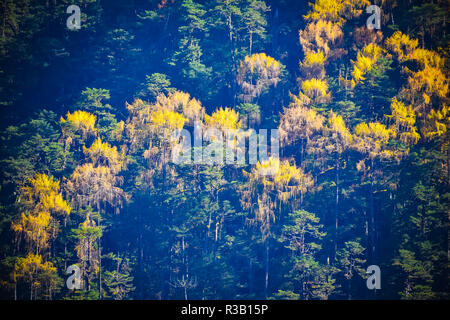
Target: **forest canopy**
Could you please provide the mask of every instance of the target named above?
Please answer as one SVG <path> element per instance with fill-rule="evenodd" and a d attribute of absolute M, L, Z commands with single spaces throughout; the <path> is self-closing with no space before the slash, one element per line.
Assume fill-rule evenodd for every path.
<path fill-rule="evenodd" d="M 57 0 L 3 0 L 0 11 L 0 167 L 0 298 L 9 300 L 162 299 L 286 299 L 299 300 L 356 299 L 449 299 L 450 217 L 450 133 L 448 1 L 396 0 L 235 0 Z M 382 287 L 370 288 L 368 266 L 379 266 Z M 71 4 L 81 10 L 78 28 L 69 28 L 72 22 Z M 379 12 L 379 28 L 369 27 L 371 16 Z M 71 270 L 78 270 L 78 281 L 72 282 Z M 366 10 L 372 4 L 381 10 Z"/>

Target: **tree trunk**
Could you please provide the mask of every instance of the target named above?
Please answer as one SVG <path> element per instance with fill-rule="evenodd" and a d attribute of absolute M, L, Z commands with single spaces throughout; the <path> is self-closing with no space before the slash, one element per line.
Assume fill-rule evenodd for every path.
<path fill-rule="evenodd" d="M 249 36 L 249 56 L 253 55 L 252 54 L 252 33 L 253 35 L 252 31 L 250 31 Z"/>
<path fill-rule="evenodd" d="M 370 182 L 370 221 L 369 231 L 370 245 L 370 253 L 371 251 L 370 262 L 372 264 L 376 264 L 376 252 L 375 235 L 376 231 L 375 220 L 374 196 L 374 170 L 373 165 L 374 161 L 372 159 L 372 163 L 370 177 L 371 181 Z"/>
<path fill-rule="evenodd" d="M 266 239 L 265 244 L 266 249 L 265 262 L 265 285 L 264 289 L 265 299 L 269 298 L 268 297 L 268 291 L 269 273 L 269 239 Z"/>
<path fill-rule="evenodd" d="M 349 280 L 348 278 L 348 300 L 351 300 L 352 299 L 351 292 L 352 285 L 351 284 L 351 279 L 352 281 L 351 277 Z"/>
<path fill-rule="evenodd" d="M 252 259 L 250 256 L 249 261 L 249 297 L 252 294 L 253 290 L 253 266 Z"/>
<path fill-rule="evenodd" d="M 99 237 L 98 240 L 98 250 L 99 268 L 99 299 L 102 300 L 102 266 L 101 247 L 101 237 Z M 99 229 L 100 227 L 100 215 L 101 209 L 100 202 L 98 202 L 97 205 L 98 213 L 98 217 L 97 222 Z"/>
<path fill-rule="evenodd" d="M 231 52 L 232 63 L 231 76 L 232 74 L 231 84 L 232 90 L 233 104 L 233 108 L 237 107 L 236 106 L 236 65 L 235 50 L 233 38 L 233 29 L 231 13 L 230 13 L 227 18 L 228 29 L 229 33 L 229 40 Z"/>
<path fill-rule="evenodd" d="M 137 284 L 138 288 L 137 292 L 138 296 L 139 299 L 143 299 L 143 273 L 144 275 L 143 268 L 143 248 L 142 239 L 143 237 L 142 232 L 143 234 L 142 227 L 142 207 L 140 207 L 138 215 L 138 275 Z"/>
<path fill-rule="evenodd" d="M 336 179 L 335 183 L 336 185 L 335 204 L 335 223 L 334 242 L 334 258 L 336 255 L 337 250 L 338 226 L 338 220 L 339 200 L 339 172 L 340 168 L 339 161 L 339 157 L 336 163 Z"/>

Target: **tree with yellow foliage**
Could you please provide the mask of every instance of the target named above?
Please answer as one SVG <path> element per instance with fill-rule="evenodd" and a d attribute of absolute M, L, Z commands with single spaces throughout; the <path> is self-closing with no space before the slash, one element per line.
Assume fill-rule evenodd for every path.
<path fill-rule="evenodd" d="M 432 98 L 445 98 L 449 92 L 448 88 L 449 82 L 447 77 L 443 73 L 441 69 L 426 65 L 424 69 L 413 73 L 408 79 L 408 85 L 405 89 L 402 95 L 410 97 L 411 103 L 418 106 L 417 109 L 425 109 L 426 106 L 430 104 Z"/>
<path fill-rule="evenodd" d="M 237 75 L 237 84 L 241 87 L 242 93 L 241 97 L 244 102 L 252 103 L 255 99 L 257 100 L 264 90 L 268 89 L 271 85 L 276 86 L 280 79 L 281 72 L 284 67 L 277 61 L 264 53 L 259 53 L 246 56 L 240 64 Z"/>
<path fill-rule="evenodd" d="M 163 109 L 159 109 L 151 113 L 151 122 L 155 127 L 160 128 L 166 129 L 171 131 L 183 128 L 184 124 L 187 119 L 183 117 L 183 115 L 173 111 Z"/>
<path fill-rule="evenodd" d="M 77 166 L 71 176 L 67 184 L 67 188 L 72 199 L 73 204 L 79 209 L 83 209 L 96 208 L 97 226 L 98 230 L 102 230 L 101 219 L 102 221 L 102 212 L 105 213 L 111 209 L 117 213 L 128 196 L 119 186 L 123 183 L 123 178 L 117 175 L 121 170 L 125 168 L 125 157 L 124 153 L 119 153 L 116 146 L 112 146 L 98 137 L 89 148 L 83 147 L 87 163 Z M 96 236 L 97 244 L 98 268 L 95 269 L 98 275 L 99 297 L 102 298 L 102 279 L 101 256 L 101 234 Z M 89 216 L 86 221 L 89 223 Z"/>
<path fill-rule="evenodd" d="M 365 46 L 362 50 L 358 52 L 356 61 L 352 61 L 353 67 L 351 85 L 353 89 L 356 84 L 365 80 L 364 75 L 365 73 L 373 68 L 377 61 L 380 57 L 383 51 L 383 49 L 377 45 L 373 43 L 369 43 L 369 44 Z"/>
<path fill-rule="evenodd" d="M 18 238 L 23 236 L 26 242 L 28 255 L 24 258 L 17 258 L 14 268 L 14 274 L 13 278 L 16 286 L 19 279 L 23 279 L 30 284 L 30 299 L 37 298 L 38 294 L 36 290 L 39 288 L 48 288 L 47 297 L 50 298 L 58 280 L 56 270 L 48 259 L 48 249 L 58 233 L 59 229 L 59 217 L 65 218 L 70 214 L 71 208 L 67 202 L 62 198 L 59 182 L 52 177 L 45 174 L 37 174 L 34 178 L 30 179 L 29 184 L 22 187 L 19 202 L 24 207 L 25 211 L 21 213 L 20 219 L 12 224 L 12 228 Z"/>
<path fill-rule="evenodd" d="M 323 127 L 324 137 L 324 143 L 323 148 L 334 161 L 335 177 L 335 208 L 334 213 L 335 223 L 334 230 L 335 228 L 334 239 L 334 254 L 336 254 L 338 247 L 337 241 L 338 237 L 339 221 L 340 180 L 340 171 L 342 166 L 342 156 L 344 152 L 350 148 L 353 138 L 342 117 L 330 110 L 328 117 L 327 125 Z"/>
<path fill-rule="evenodd" d="M 21 257 L 17 258 L 13 273 L 13 278 L 16 285 L 19 281 L 23 281 L 29 283 L 30 289 L 30 300 L 43 299 L 39 297 L 44 297 L 51 300 L 53 294 L 60 282 L 60 281 L 53 263 L 48 261 L 44 261 L 41 255 L 37 254 L 29 253 L 26 257 L 22 258 Z"/>
<path fill-rule="evenodd" d="M 204 110 L 195 99 L 190 99 L 189 95 L 176 91 L 168 95 L 160 94 L 154 104 L 149 104 L 137 98 L 132 104 L 127 104 L 130 115 L 126 125 L 126 135 L 130 143 L 129 150 L 131 154 L 138 153 L 147 161 L 148 168 L 141 173 L 148 185 L 152 185 L 152 178 L 157 169 L 162 171 L 164 177 L 163 182 L 165 185 L 167 170 L 167 166 L 172 148 L 179 142 L 173 134 L 175 130 L 182 129 L 186 123 L 189 123 L 189 116 L 193 122 L 203 118 Z"/>
<path fill-rule="evenodd" d="M 283 204 L 288 204 L 289 210 L 294 210 L 298 208 L 298 204 L 296 200 L 298 196 L 301 204 L 303 201 L 303 194 L 312 188 L 313 184 L 312 176 L 294 165 L 292 165 L 287 161 L 280 161 L 279 159 L 270 157 L 268 160 L 257 163 L 250 173 L 243 172 L 248 178 L 248 182 L 241 190 L 241 203 L 244 209 L 249 210 L 253 217 L 248 219 L 248 223 L 259 225 L 266 252 L 265 265 L 266 270 L 265 277 L 265 292 L 267 296 L 267 291 L 269 276 L 269 238 L 271 235 L 271 226 L 277 220 L 275 210 L 279 209 L 278 220 L 282 214 Z M 268 170 L 274 170 L 274 168 L 278 168 L 272 176 L 267 174 Z"/>
<path fill-rule="evenodd" d="M 358 124 L 355 128 L 353 148 L 360 152 L 363 158 L 357 165 L 357 169 L 367 175 L 370 182 L 369 195 L 369 208 L 370 214 L 368 218 L 369 238 L 369 263 L 376 264 L 376 241 L 377 237 L 376 218 L 374 202 L 375 186 L 377 179 L 382 172 L 381 167 L 378 162 L 385 160 L 398 159 L 398 152 L 389 148 L 388 144 L 392 138 L 396 135 L 395 131 L 378 122 L 371 122 L 367 124 L 363 122 Z"/>
<path fill-rule="evenodd" d="M 402 102 L 398 101 L 396 97 L 394 97 L 390 106 L 391 110 L 391 114 L 385 117 L 392 120 L 391 129 L 395 132 L 400 141 L 404 143 L 409 145 L 417 143 L 420 138 L 420 134 L 417 132 L 416 121 L 416 115 L 411 105 L 407 106 Z"/>
<path fill-rule="evenodd" d="M 187 119 L 186 122 L 191 125 L 196 121 L 201 121 L 205 113 L 204 108 L 201 104 L 201 102 L 194 98 L 193 98 L 187 93 L 180 91 L 175 91 L 167 95 L 161 94 L 156 98 L 158 99 L 153 107 L 152 110 L 164 109 L 165 110 L 176 112 L 183 115 L 183 117 Z"/>
<path fill-rule="evenodd" d="M 89 135 L 95 135 L 96 131 L 95 125 L 97 118 L 95 115 L 85 111 L 78 110 L 72 113 L 68 112 L 65 120 L 62 116 L 60 120 L 63 130 L 63 135 L 69 135 L 67 128 L 68 125 L 71 125 L 76 131 L 80 131 L 84 140 Z"/>
<path fill-rule="evenodd" d="M 205 112 L 200 102 L 186 93 L 179 91 L 175 91 L 166 95 L 160 94 L 154 104 L 148 104 L 137 98 L 132 104 L 127 104 L 130 115 L 126 128 L 127 136 L 131 143 L 130 148 L 132 152 L 138 149 L 143 149 L 144 158 L 150 161 L 157 163 L 159 168 L 164 171 L 165 177 L 166 168 L 172 148 L 178 143 L 178 139 L 175 139 L 173 133 L 177 130 L 181 129 L 186 125 L 193 126 L 196 122 L 200 123 L 203 120 Z"/>
<path fill-rule="evenodd" d="M 422 129 L 423 134 L 427 139 L 431 139 L 435 137 L 439 137 L 441 136 L 448 135 L 449 130 L 450 126 L 450 108 L 444 104 L 440 109 L 436 111 L 432 109 L 430 113 L 427 116 L 424 122 L 424 126 Z M 448 146 L 448 141 L 443 146 Z"/>
<path fill-rule="evenodd" d="M 367 156 L 371 161 L 375 161 L 375 159 L 388 159 L 394 156 L 396 154 L 387 148 L 387 145 L 391 138 L 395 137 L 395 132 L 391 129 L 388 128 L 383 124 L 376 122 L 371 122 L 367 124 L 363 122 L 358 124 L 355 128 L 355 142 L 354 146 L 356 150 Z"/>
<path fill-rule="evenodd" d="M 30 179 L 29 184 L 22 187 L 19 202 L 24 206 L 25 210 L 18 221 L 12 223 L 12 229 L 19 235 L 23 235 L 28 245 L 28 251 L 38 254 L 45 251 L 49 245 L 49 240 L 55 238 L 58 230 L 58 224 L 57 220 L 58 216 L 67 217 L 71 210 L 69 204 L 64 200 L 60 191 L 59 181 L 54 180 L 54 178 L 45 174 L 36 174 L 35 178 Z"/>
<path fill-rule="evenodd" d="M 345 23 L 346 19 L 350 19 L 355 17 L 359 17 L 365 8 L 371 4 L 369 0 L 317 0 L 313 3 L 308 4 L 313 8 L 304 18 L 315 21 L 320 19 L 328 21 L 341 25 Z"/>
<path fill-rule="evenodd" d="M 222 130 L 231 130 L 235 131 L 241 128 L 241 123 L 239 120 L 239 116 L 238 112 L 229 108 L 223 108 L 221 107 L 215 111 L 211 116 L 205 114 L 205 119 L 204 121 L 206 126 L 216 128 Z"/>
<path fill-rule="evenodd" d="M 83 150 L 86 157 L 90 161 L 94 164 L 99 166 L 103 165 L 107 166 L 115 173 L 119 172 L 124 166 L 125 163 L 124 154 L 118 152 L 117 147 L 112 147 L 108 142 L 102 142 L 102 140 L 99 136 L 92 144 L 88 149 L 83 145 Z"/>
<path fill-rule="evenodd" d="M 304 100 L 310 103 L 324 103 L 330 101 L 331 95 L 328 89 L 328 83 L 324 80 L 316 79 L 311 79 L 302 81 L 301 88 L 302 92 L 300 94 Z"/>
<path fill-rule="evenodd" d="M 387 48 L 391 50 L 401 62 L 408 60 L 412 53 L 418 46 L 418 39 L 412 39 L 407 35 L 404 34 L 400 31 L 396 31 L 391 37 L 386 39 L 385 43 L 386 43 Z"/>
<path fill-rule="evenodd" d="M 339 47 L 343 40 L 343 33 L 340 26 L 330 21 L 318 20 L 308 24 L 305 29 L 299 31 L 299 40 L 305 55 L 313 53 L 322 52 L 326 60 L 339 57 L 344 53 L 343 49 Z"/>
<path fill-rule="evenodd" d="M 449 80 L 443 69 L 444 63 L 444 58 L 437 53 L 433 51 L 422 48 L 418 48 L 418 40 L 411 38 L 397 30 L 390 38 L 386 39 L 386 45 L 394 54 L 401 63 L 409 61 L 415 61 L 418 68 L 414 71 L 405 66 L 403 70 L 408 76 L 408 81 L 406 86 L 401 90 L 400 95 L 403 99 L 411 103 L 415 111 L 419 113 L 418 115 L 425 119 L 432 110 L 433 102 L 441 100 L 446 98 L 449 91 Z"/>
<path fill-rule="evenodd" d="M 97 227 L 101 229 L 102 212 L 106 212 L 110 207 L 117 213 L 119 208 L 123 205 L 123 201 L 129 197 L 119 186 L 123 181 L 122 177 L 117 176 L 115 169 L 107 166 L 101 165 L 96 166 L 92 163 L 86 163 L 83 165 L 76 167 L 70 179 L 67 183 L 67 187 L 71 195 L 72 201 L 79 209 L 92 207 L 97 209 Z M 101 246 L 101 237 L 97 237 L 98 245 L 97 247 L 99 260 L 98 276 L 99 280 L 99 297 L 102 298 Z"/>
<path fill-rule="evenodd" d="M 175 131 L 183 128 L 184 124 L 187 120 L 183 115 L 174 111 L 161 109 L 158 109 L 151 113 L 150 129 L 155 133 L 155 142 L 154 147 L 148 150 L 144 153 L 144 157 L 149 160 L 153 159 L 160 163 L 163 173 L 164 181 L 166 180 L 167 164 L 169 161 L 169 157 L 173 148 L 177 141 L 173 134 Z"/>
<path fill-rule="evenodd" d="M 227 107 L 223 108 L 221 107 L 215 111 L 211 116 L 205 115 L 204 123 L 206 132 L 207 130 L 210 137 L 211 143 L 217 138 L 213 136 L 220 133 L 219 143 L 218 147 L 221 148 L 220 143 L 225 142 L 223 147 L 227 148 L 226 152 L 232 151 L 234 155 L 241 146 L 240 142 L 248 135 L 248 133 L 241 131 L 242 124 L 239 117 L 239 113 L 236 111 Z M 244 152 L 244 150 L 239 150 L 240 152 Z M 215 132 L 216 129 L 220 132 Z"/>
<path fill-rule="evenodd" d="M 322 50 L 319 49 L 318 51 L 314 51 L 306 52 L 303 61 L 299 62 L 300 69 L 302 73 L 304 78 L 308 79 L 309 78 L 314 78 L 323 79 L 325 75 L 325 70 L 324 68 L 326 60 L 325 56 Z"/>
<path fill-rule="evenodd" d="M 279 127 L 279 136 L 282 148 L 290 145 L 294 145 L 298 142 L 300 142 L 300 156 L 301 166 L 304 167 L 304 153 L 308 143 L 314 134 L 319 132 L 322 128 L 325 118 L 314 110 L 295 102 L 295 99 L 288 108 L 285 108 L 283 114 L 281 115 Z"/>

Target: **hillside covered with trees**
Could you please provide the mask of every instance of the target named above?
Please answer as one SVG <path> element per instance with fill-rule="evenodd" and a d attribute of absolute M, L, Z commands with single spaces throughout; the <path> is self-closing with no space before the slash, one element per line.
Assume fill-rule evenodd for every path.
<path fill-rule="evenodd" d="M 0 298 L 13 300 L 78 299 L 449 299 L 450 218 L 449 83 L 449 2 L 444 0 L 278 0 L 1 0 L 0 13 Z M 278 129 L 279 153 L 251 164 L 249 147 L 244 148 L 245 162 L 173 162 L 180 140 L 173 132 L 215 129 L 215 136 L 188 147 L 194 156 L 203 153 L 229 133 L 258 133 L 260 129 Z M 381 271 L 381 289 L 368 290 L 366 269 L 375 264 Z M 78 5 L 82 14 L 79 30 L 68 29 L 69 5 Z M 68 289 L 66 271 L 74 264 L 80 271 L 80 289 Z M 380 29 L 368 28 L 368 6 L 380 7 Z"/>

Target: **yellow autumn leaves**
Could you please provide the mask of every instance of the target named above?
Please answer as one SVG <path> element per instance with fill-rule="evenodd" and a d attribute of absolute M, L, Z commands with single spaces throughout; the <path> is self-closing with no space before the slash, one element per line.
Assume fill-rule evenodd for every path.
<path fill-rule="evenodd" d="M 353 89 L 356 85 L 356 84 L 365 80 L 364 75 L 366 73 L 372 69 L 377 61 L 381 55 L 383 51 L 383 49 L 374 43 L 370 43 L 364 47 L 363 50 L 358 52 L 356 61 L 352 61 L 353 67 L 351 85 Z"/>
<path fill-rule="evenodd" d="M 213 127 L 222 130 L 228 130 L 235 131 L 241 128 L 241 123 L 239 120 L 239 113 L 232 109 L 228 108 L 219 108 L 210 116 L 205 114 L 205 124 L 209 127 Z"/>
<path fill-rule="evenodd" d="M 386 116 L 386 118 L 393 120 L 393 128 L 399 135 L 400 141 L 407 144 L 415 144 L 420 139 L 420 135 L 417 131 L 416 125 L 416 115 L 412 107 L 412 105 L 406 106 L 403 102 L 399 101 L 394 97 L 390 106 L 391 110 L 391 114 Z"/>
<path fill-rule="evenodd" d="M 317 0 L 313 3 L 309 3 L 312 9 L 305 17 L 306 19 L 315 20 L 327 20 L 337 24 L 342 25 L 346 20 L 351 18 L 360 16 L 364 8 L 370 5 L 370 1 L 366 0 Z"/>
<path fill-rule="evenodd" d="M 345 21 L 341 16 L 343 9 L 356 4 L 347 1 L 317 1 L 312 5 L 312 10 L 304 17 L 308 20 L 311 20 L 304 29 L 299 31 L 299 41 L 305 55 L 303 60 L 299 64 L 303 77 L 297 81 L 300 83 L 300 90 L 298 96 L 294 98 L 296 102 L 305 105 L 329 102 L 331 98 L 327 81 L 325 77 L 325 65 L 329 59 L 337 57 L 343 53 L 339 46 L 343 39 L 343 33 L 341 27 L 341 23 Z"/>
<path fill-rule="evenodd" d="M 391 37 L 386 40 L 386 45 L 394 54 L 401 63 L 408 61 L 415 61 L 417 65 L 416 71 L 412 70 L 405 66 L 403 70 L 408 76 L 408 81 L 406 86 L 401 90 L 400 95 L 403 99 L 411 104 L 407 110 L 399 106 L 394 106 L 393 115 L 404 118 L 402 126 L 407 127 L 407 130 L 401 136 L 403 140 L 417 141 L 420 137 L 411 123 L 416 119 L 412 114 L 413 112 L 422 119 L 421 133 L 427 139 L 442 135 L 446 133 L 449 122 L 446 103 L 442 103 L 438 108 L 432 106 L 443 100 L 444 101 L 448 94 L 449 80 L 443 71 L 444 63 L 444 59 L 436 52 L 418 47 L 418 40 L 411 38 L 397 30 Z"/>
<path fill-rule="evenodd" d="M 404 91 L 406 95 L 411 96 L 411 103 L 419 105 L 421 101 L 415 101 L 420 97 L 425 105 L 430 104 L 430 100 L 433 95 L 443 99 L 448 93 L 448 79 L 441 70 L 444 64 L 444 58 L 440 57 L 436 52 L 418 47 L 418 40 L 411 38 L 397 30 L 391 37 L 386 40 L 386 45 L 393 52 L 400 62 L 412 61 L 416 61 L 420 67 L 418 71 L 413 71 L 406 67 L 403 69 L 409 75 L 408 80 L 408 86 Z"/>
<path fill-rule="evenodd" d="M 182 92 L 177 91 L 167 96 L 161 95 L 155 104 L 149 104 L 137 99 L 132 105 L 128 105 L 128 108 L 132 114 L 131 120 L 127 123 L 127 132 L 132 141 L 145 138 L 151 141 L 151 136 L 155 133 L 161 136 L 169 137 L 174 130 L 181 129 L 186 125 L 194 125 L 194 123 L 203 124 L 209 128 L 215 128 L 221 130 L 230 130 L 235 131 L 241 128 L 241 123 L 239 120 L 239 113 L 231 108 L 225 107 L 219 108 L 210 115 L 205 114 L 205 112 L 199 101 Z"/>
<path fill-rule="evenodd" d="M 317 79 L 310 79 L 302 82 L 301 88 L 306 97 L 311 100 L 317 102 L 322 98 L 326 98 L 329 96 L 328 89 L 328 85 L 326 81 Z"/>
<path fill-rule="evenodd" d="M 314 51 L 306 52 L 305 55 L 303 62 L 300 62 L 300 66 L 303 67 L 309 67 L 315 65 L 323 65 L 326 59 L 324 54 L 322 50 L 319 49 L 318 51 Z"/>
<path fill-rule="evenodd" d="M 305 192 L 313 186 L 313 179 L 311 174 L 304 172 L 302 168 L 298 168 L 295 164 L 291 164 L 286 160 L 281 161 L 273 156 L 268 159 L 257 163 L 250 173 L 243 172 L 249 178 L 249 185 L 241 190 L 241 203 L 245 209 L 250 209 L 254 214 L 254 218 L 250 222 L 259 224 L 262 234 L 263 240 L 267 239 L 271 231 L 271 226 L 276 218 L 275 209 L 282 204 L 286 204 L 291 200 L 299 196 L 301 201 Z M 268 171 L 272 171 L 274 167 L 278 169 L 272 174 L 267 174 Z M 255 202 L 258 206 L 253 206 Z"/>
<path fill-rule="evenodd" d="M 367 43 L 357 54 L 356 59 L 352 63 L 351 80 L 345 80 L 341 77 L 340 82 L 348 83 L 352 89 L 365 81 L 368 73 L 375 68 L 378 62 L 382 57 L 391 58 L 391 54 L 401 63 L 411 61 L 415 62 L 416 67 L 412 71 L 410 64 L 402 69 L 408 76 L 407 82 L 398 97 L 393 99 L 391 106 L 391 114 L 385 116 L 389 123 L 388 130 L 395 132 L 393 136 L 403 143 L 409 145 L 417 143 L 420 138 L 419 128 L 424 138 L 432 138 L 443 134 L 447 131 L 448 121 L 445 103 L 436 108 L 438 103 L 448 96 L 448 77 L 443 73 L 444 59 L 437 52 L 419 47 L 418 39 L 413 39 L 397 30 L 392 36 L 386 39 L 383 46 L 379 43 L 380 39 L 375 42 Z M 305 77 L 299 80 L 300 90 L 298 96 L 292 97 L 296 105 L 301 104 L 305 105 L 328 102 L 331 98 L 325 78 L 325 72 L 324 67 L 328 59 L 343 54 L 344 50 L 339 48 L 343 35 L 341 27 L 348 19 L 359 16 L 364 8 L 371 4 L 367 1 L 349 0 L 332 1 L 328 0 L 318 0 L 310 5 L 312 10 L 304 17 L 311 21 L 305 28 L 299 32 L 299 39 L 305 56 L 299 67 Z M 417 122 L 416 117 L 421 120 L 421 126 Z"/>
<path fill-rule="evenodd" d="M 249 68 L 251 73 L 252 72 L 256 72 L 255 68 L 269 70 L 266 72 L 274 72 L 272 73 L 278 72 L 276 71 L 280 69 L 280 63 L 273 58 L 269 56 L 268 56 L 264 53 L 256 53 L 258 54 L 253 54 L 250 56 L 246 56 L 242 62 L 240 64 L 240 69 Z"/>
<path fill-rule="evenodd" d="M 159 127 L 163 127 L 172 130 L 179 129 L 183 128 L 184 124 L 187 120 L 183 115 L 173 111 L 161 109 L 158 110 L 151 113 L 151 122 L 157 126 Z"/>
<path fill-rule="evenodd" d="M 23 205 L 26 210 L 22 212 L 20 218 L 16 221 L 12 223 L 12 229 L 18 236 L 23 236 L 28 247 L 28 254 L 24 257 L 20 257 L 16 260 L 13 272 L 13 277 L 15 282 L 19 279 L 24 278 L 29 281 L 32 288 L 42 285 L 42 281 L 49 282 L 45 285 L 50 288 L 55 286 L 52 275 L 56 273 L 56 269 L 51 262 L 45 261 L 43 257 L 50 246 L 50 240 L 55 239 L 58 232 L 59 223 L 58 218 L 61 217 L 65 218 L 70 214 L 71 208 L 69 204 L 64 200 L 60 191 L 60 183 L 52 177 L 45 174 L 36 174 L 35 178 L 31 178 L 27 184 L 21 188 L 19 200 Z M 33 280 L 39 275 L 40 282 Z"/>
<path fill-rule="evenodd" d="M 84 111 L 78 110 L 72 113 L 68 112 L 65 120 L 62 116 L 60 122 L 63 124 L 67 122 L 71 122 L 78 131 L 79 129 L 84 137 L 90 134 L 96 133 L 95 124 L 97 117 L 91 113 Z"/>
<path fill-rule="evenodd" d="M 246 56 L 242 62 L 241 60 L 237 75 L 237 84 L 241 87 L 242 93 L 241 98 L 246 102 L 252 102 L 252 100 L 260 96 L 262 92 L 271 86 L 276 86 L 280 79 L 280 75 L 282 70 L 282 65 L 272 57 L 268 56 L 264 53 L 257 53 L 250 56 Z"/>
<path fill-rule="evenodd" d="M 450 108 L 445 104 L 438 110 L 432 109 L 430 113 L 427 116 L 424 128 L 423 129 L 424 135 L 429 138 L 434 138 L 432 137 L 440 136 L 446 134 L 450 125 Z"/>
<path fill-rule="evenodd" d="M 70 214 L 71 209 L 68 203 L 61 197 L 59 181 L 54 180 L 54 178 L 45 174 L 37 174 L 34 178 L 30 179 L 29 183 L 21 188 L 20 200 L 28 210 L 21 213 L 20 219 L 16 222 L 12 222 L 12 228 L 15 232 L 24 236 L 29 247 L 38 254 L 49 246 L 48 242 L 51 237 L 56 235 L 57 229 L 56 219 L 60 216 L 66 216 Z"/>

